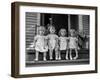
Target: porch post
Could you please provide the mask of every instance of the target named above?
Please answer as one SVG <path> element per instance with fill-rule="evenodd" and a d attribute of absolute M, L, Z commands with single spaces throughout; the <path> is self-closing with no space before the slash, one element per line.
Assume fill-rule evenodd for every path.
<path fill-rule="evenodd" d="M 79 20 L 78 24 L 79 22 L 79 29 L 78 27 L 79 31 L 79 32 L 83 32 L 83 16 L 81 15 L 78 16 L 78 22 Z"/>
<path fill-rule="evenodd" d="M 70 32 L 71 26 L 70 15 L 69 13 L 68 15 L 68 34 Z"/>

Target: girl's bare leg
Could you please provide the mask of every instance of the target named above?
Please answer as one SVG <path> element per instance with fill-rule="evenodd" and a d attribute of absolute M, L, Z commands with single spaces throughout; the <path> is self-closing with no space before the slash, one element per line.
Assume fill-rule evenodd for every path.
<path fill-rule="evenodd" d="M 53 50 L 49 50 L 50 59 L 53 59 L 52 53 L 53 55 Z"/>
<path fill-rule="evenodd" d="M 68 59 L 68 48 L 66 51 L 66 59 Z"/>
<path fill-rule="evenodd" d="M 59 57 L 59 53 L 58 49 L 55 49 L 56 59 L 57 61 Z"/>
<path fill-rule="evenodd" d="M 39 53 L 37 50 L 35 56 L 35 61 L 38 61 L 38 57 Z"/>
<path fill-rule="evenodd" d="M 76 56 L 73 58 L 76 59 L 78 58 L 78 51 L 79 50 L 75 49 Z"/>
<path fill-rule="evenodd" d="M 44 52 L 43 55 L 43 60 L 46 61 L 46 52 Z"/>
<path fill-rule="evenodd" d="M 72 60 L 72 49 L 70 49 L 70 60 Z"/>
<path fill-rule="evenodd" d="M 58 56 L 59 58 L 57 59 L 61 60 L 61 53 L 62 52 L 58 51 Z"/>

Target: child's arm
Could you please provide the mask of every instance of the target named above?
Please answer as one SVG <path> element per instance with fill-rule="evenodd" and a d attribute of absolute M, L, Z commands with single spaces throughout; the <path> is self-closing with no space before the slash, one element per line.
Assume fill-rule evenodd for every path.
<path fill-rule="evenodd" d="M 78 39 L 76 36 L 76 43 L 77 45 L 76 45 L 78 49 Z"/>
<path fill-rule="evenodd" d="M 57 35 L 55 38 L 56 41 L 55 46 L 57 49 L 59 46 L 58 42 L 59 44 L 59 39 Z"/>
<path fill-rule="evenodd" d="M 78 43 L 78 38 L 76 38 L 76 43 Z"/>
<path fill-rule="evenodd" d="M 46 36 L 47 42 L 48 47 L 50 47 L 49 40 L 49 35 Z"/>
<path fill-rule="evenodd" d="M 44 43 L 44 47 L 45 49 L 48 43 L 46 42 L 48 42 L 48 38 L 46 37 L 45 36 Z"/>
<path fill-rule="evenodd" d="M 68 49 L 69 45 L 69 42 L 70 38 L 68 37 L 66 39 L 67 45 L 66 45 Z"/>
<path fill-rule="evenodd" d="M 35 49 L 37 38 L 37 36 L 35 36 L 34 39 L 33 44 L 34 42 L 34 47 Z"/>

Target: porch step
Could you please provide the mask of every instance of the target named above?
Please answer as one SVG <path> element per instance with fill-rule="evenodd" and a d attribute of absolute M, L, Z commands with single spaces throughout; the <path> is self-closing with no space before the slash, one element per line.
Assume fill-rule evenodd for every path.
<path fill-rule="evenodd" d="M 85 64 L 89 64 L 89 59 L 77 59 L 75 60 L 55 60 L 49 61 L 51 60 L 47 61 L 26 61 L 26 65 L 27 67 L 30 66 L 30 67 L 33 66 L 31 67 L 40 66 L 51 66 L 58 65 L 56 66 L 67 65 L 76 65 Z"/>

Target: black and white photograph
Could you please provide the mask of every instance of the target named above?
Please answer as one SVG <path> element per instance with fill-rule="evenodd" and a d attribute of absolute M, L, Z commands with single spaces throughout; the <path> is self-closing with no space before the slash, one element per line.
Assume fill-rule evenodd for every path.
<path fill-rule="evenodd" d="M 29 77 L 48 76 L 73 74 L 90 73 L 97 73 L 97 7 L 92 6 L 88 6 L 68 5 L 46 4 L 38 3 L 34 3 L 14 2 L 16 3 L 12 3 L 12 57 L 12 76 L 17 77 Z"/>
<path fill-rule="evenodd" d="M 90 47 L 89 49 L 90 40 L 89 42 L 90 36 L 89 32 L 90 24 L 90 16 L 88 15 L 83 15 L 65 14 L 56 14 L 44 13 L 26 12 L 25 15 L 26 33 L 25 37 L 26 43 L 26 65 L 27 67 L 38 66 L 42 65 L 40 66 L 47 65 L 45 66 L 54 65 L 62 65 L 67 64 L 65 65 L 89 64 L 89 57 Z"/>

